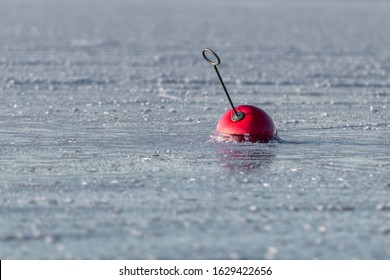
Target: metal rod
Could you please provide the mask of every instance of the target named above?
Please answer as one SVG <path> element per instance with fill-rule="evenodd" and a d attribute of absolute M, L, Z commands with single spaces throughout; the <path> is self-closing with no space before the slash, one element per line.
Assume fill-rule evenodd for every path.
<path fill-rule="evenodd" d="M 232 101 L 228 92 L 224 83 L 220 74 L 216 65 L 214 65 L 214 68 L 217 74 L 221 84 L 225 92 L 229 102 L 234 112 L 237 117 L 239 116 Z"/>
<path fill-rule="evenodd" d="M 236 110 L 234 105 L 231 99 L 226 87 L 220 74 L 217 67 L 220 63 L 221 62 L 219 57 L 218 56 L 213 50 L 207 48 L 205 49 L 204 49 L 202 53 L 205 60 L 213 66 L 218 76 L 220 82 L 224 90 L 230 104 L 234 112 L 234 116 L 233 114 L 232 119 L 234 121 L 238 121 L 244 118 L 244 114 L 243 112 L 239 112 Z M 217 60 L 215 61 L 211 60 L 208 56 L 207 58 L 206 52 L 213 54 Z"/>

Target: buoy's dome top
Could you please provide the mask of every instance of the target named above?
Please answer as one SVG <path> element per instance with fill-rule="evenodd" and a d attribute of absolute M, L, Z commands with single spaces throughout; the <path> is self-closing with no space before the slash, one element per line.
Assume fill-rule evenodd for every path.
<path fill-rule="evenodd" d="M 242 105 L 235 107 L 237 111 L 242 112 L 245 116 L 240 120 L 236 121 L 231 118 L 234 113 L 232 109 L 228 110 L 221 118 L 218 123 L 216 130 L 219 132 L 224 133 L 235 135 L 258 135 L 263 136 L 270 139 L 277 134 L 276 128 L 272 120 L 265 111 L 257 107 L 250 105 Z"/>

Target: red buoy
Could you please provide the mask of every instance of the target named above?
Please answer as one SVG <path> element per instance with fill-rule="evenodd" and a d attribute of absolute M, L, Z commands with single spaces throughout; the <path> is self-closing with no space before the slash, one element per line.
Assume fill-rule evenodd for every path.
<path fill-rule="evenodd" d="M 217 67 L 220 63 L 220 59 L 216 53 L 210 49 L 204 49 L 202 53 L 207 62 L 213 65 L 230 104 L 232 108 L 223 115 L 219 121 L 216 130 L 217 134 L 212 135 L 214 139 L 225 141 L 246 142 L 264 142 L 266 143 L 273 139 L 278 140 L 276 128 L 272 120 L 265 111 L 257 107 L 250 105 L 242 105 L 235 107 L 230 97 L 220 74 Z M 215 56 L 216 60 L 211 60 L 205 53 L 210 53 Z"/>
<path fill-rule="evenodd" d="M 239 120 L 235 120 L 235 114 L 233 109 L 228 110 L 220 119 L 217 125 L 216 131 L 226 136 L 229 140 L 239 142 L 264 142 L 266 143 L 275 138 L 277 134 L 276 128 L 272 120 L 266 112 L 259 108 L 251 105 L 241 105 L 234 108 L 239 112 L 243 114 L 243 117 Z"/>

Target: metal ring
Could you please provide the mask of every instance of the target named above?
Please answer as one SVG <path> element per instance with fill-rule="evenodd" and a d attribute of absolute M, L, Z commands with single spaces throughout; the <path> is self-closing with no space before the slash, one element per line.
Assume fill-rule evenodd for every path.
<path fill-rule="evenodd" d="M 204 57 L 206 61 L 215 66 L 219 65 L 221 61 L 220 60 L 220 59 L 216 53 L 213 50 L 206 48 L 202 51 L 203 57 Z M 210 59 L 206 56 L 206 52 L 208 52 L 212 54 L 216 57 L 217 61 L 216 62 Z"/>

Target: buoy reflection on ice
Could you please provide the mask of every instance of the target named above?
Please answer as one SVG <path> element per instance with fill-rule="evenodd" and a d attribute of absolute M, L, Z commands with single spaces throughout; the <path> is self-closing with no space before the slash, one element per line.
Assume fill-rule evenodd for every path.
<path fill-rule="evenodd" d="M 244 146 L 232 143 L 219 146 L 216 151 L 219 162 L 226 168 L 228 172 L 233 172 L 237 171 L 244 172 L 249 172 L 253 170 L 262 170 L 266 169 L 271 165 L 272 161 L 275 156 L 277 146 L 271 144 L 267 145 L 263 145 L 253 146 L 249 144 Z"/>

